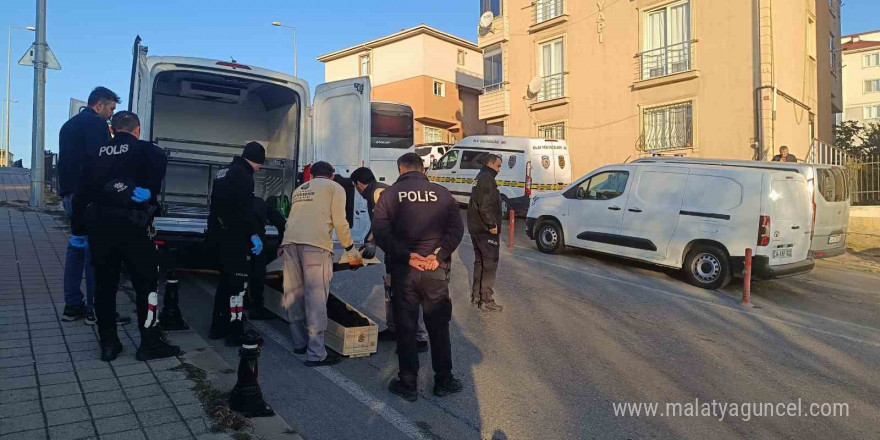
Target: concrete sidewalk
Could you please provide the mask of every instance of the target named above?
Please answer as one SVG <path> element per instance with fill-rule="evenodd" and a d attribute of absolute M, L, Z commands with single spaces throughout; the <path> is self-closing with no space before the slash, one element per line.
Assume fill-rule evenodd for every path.
<path fill-rule="evenodd" d="M 0 439 L 79 439 L 83 438 L 124 439 L 231 438 L 229 434 L 211 432 L 212 421 L 206 416 L 194 390 L 195 385 L 179 367 L 182 363 L 176 358 L 141 363 L 134 358 L 139 336 L 136 323 L 120 327 L 119 334 L 125 351 L 112 363 L 100 362 L 96 329 L 81 320 L 69 323 L 59 321 L 64 306 L 62 284 L 68 234 L 64 216 L 28 210 L 14 205 L 27 205 L 28 174 L 19 169 L 0 169 L 0 203 L 0 233 Z M 136 322 L 129 296 L 121 291 L 118 296 L 118 312 L 131 315 Z"/>

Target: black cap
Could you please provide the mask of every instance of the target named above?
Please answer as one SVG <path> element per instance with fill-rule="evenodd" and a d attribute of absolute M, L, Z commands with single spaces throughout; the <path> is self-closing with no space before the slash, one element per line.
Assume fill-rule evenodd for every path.
<path fill-rule="evenodd" d="M 258 164 L 263 164 L 265 161 L 265 148 L 258 142 L 253 141 L 246 144 L 243 152 L 241 156 L 242 158 Z"/>

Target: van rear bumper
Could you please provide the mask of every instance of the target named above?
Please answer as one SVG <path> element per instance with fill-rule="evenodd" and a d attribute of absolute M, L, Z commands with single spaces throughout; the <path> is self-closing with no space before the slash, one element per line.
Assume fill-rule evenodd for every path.
<path fill-rule="evenodd" d="M 812 258 L 817 259 L 822 259 L 826 258 L 835 257 L 846 253 L 846 246 L 838 246 L 840 247 L 823 250 L 810 250 Z"/>
<path fill-rule="evenodd" d="M 531 239 L 534 239 L 534 229 L 537 219 L 532 217 L 527 217 L 526 220 L 526 232 L 527 236 Z"/>
<path fill-rule="evenodd" d="M 516 212 L 517 216 L 525 215 L 530 207 L 531 201 L 529 196 L 522 196 L 509 199 L 510 207 Z"/>
<path fill-rule="evenodd" d="M 815 264 L 814 259 L 807 259 L 799 262 L 782 265 L 769 265 L 769 256 L 763 256 L 759 255 L 753 257 L 752 264 L 752 275 L 754 279 L 765 280 L 787 277 L 809 272 L 814 268 Z M 734 257 L 732 263 L 733 273 L 743 275 L 744 273 L 744 257 Z"/>

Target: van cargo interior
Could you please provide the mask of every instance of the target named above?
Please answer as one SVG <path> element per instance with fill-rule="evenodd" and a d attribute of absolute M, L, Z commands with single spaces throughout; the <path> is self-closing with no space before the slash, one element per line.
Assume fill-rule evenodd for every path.
<path fill-rule="evenodd" d="M 295 174 L 295 164 L 292 158 L 296 157 L 301 100 L 296 92 L 282 84 L 239 77 L 188 71 L 169 71 L 158 75 L 154 89 L 151 138 L 168 154 L 168 168 L 161 199 L 164 209 L 163 215 L 181 217 L 207 217 L 213 176 L 235 156 L 240 154 L 244 145 L 250 141 L 257 141 L 266 147 L 267 161 L 255 177 L 255 195 L 266 199 L 271 196 L 280 196 L 291 192 Z"/>

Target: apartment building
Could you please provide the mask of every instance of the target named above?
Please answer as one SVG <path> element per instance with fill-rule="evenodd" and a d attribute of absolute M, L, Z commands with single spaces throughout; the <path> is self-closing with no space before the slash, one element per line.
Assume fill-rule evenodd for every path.
<path fill-rule="evenodd" d="M 480 49 L 472 42 L 423 24 L 397 33 L 358 44 L 317 57 L 325 66 L 325 82 L 362 76 L 370 76 L 373 100 L 409 104 L 413 109 L 415 122 L 414 137 L 416 143 L 439 142 L 453 143 L 467 136 L 486 133 L 486 124 L 479 119 L 478 98 L 483 85 L 482 72 L 483 57 Z"/>
<path fill-rule="evenodd" d="M 862 123 L 869 122 L 880 123 L 880 30 L 858 34 L 842 36 L 843 81 L 844 111 L 843 119 L 858 121 Z"/>
<path fill-rule="evenodd" d="M 480 118 L 507 135 L 565 138 L 568 142 L 576 175 L 606 164 L 649 155 L 665 155 L 768 160 L 785 144 L 798 158 L 808 156 L 814 139 L 832 143 L 835 114 L 842 112 L 840 64 L 836 58 L 840 25 L 838 0 L 775 1 L 767 0 L 718 1 L 714 0 L 480 0 L 482 16 L 478 28 L 478 45 L 484 52 L 484 90 L 480 98 Z"/>

